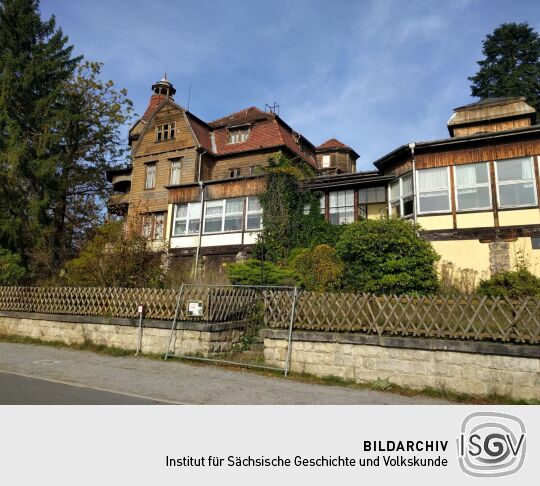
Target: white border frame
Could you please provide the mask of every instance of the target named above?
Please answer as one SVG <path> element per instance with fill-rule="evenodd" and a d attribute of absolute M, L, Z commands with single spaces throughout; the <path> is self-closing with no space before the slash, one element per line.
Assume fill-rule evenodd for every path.
<path fill-rule="evenodd" d="M 533 156 L 527 156 L 523 157 L 515 157 L 504 159 L 494 160 L 495 177 L 495 181 L 497 197 L 497 201 L 498 209 L 502 209 L 525 208 L 531 208 L 538 207 L 538 201 L 537 184 L 534 165 L 534 160 Z M 498 169 L 497 162 L 502 162 L 514 160 L 520 160 L 522 159 L 529 159 L 532 163 L 533 176 L 532 180 L 535 199 L 535 202 L 532 204 L 510 205 L 501 205 L 499 190 Z M 529 182 L 529 180 L 517 179 L 510 182 L 506 181 L 501 182 L 501 185 L 509 185 Z"/>
<path fill-rule="evenodd" d="M 489 162 L 473 162 L 473 163 L 454 165 L 452 167 L 454 178 L 454 187 L 453 187 L 456 205 L 456 213 L 462 213 L 484 211 L 493 211 L 493 202 L 492 187 L 492 183 L 489 165 Z M 474 208 L 460 209 L 459 206 L 458 189 L 456 173 L 458 167 L 468 166 L 475 165 L 479 165 L 484 163 L 487 169 L 488 182 L 480 185 L 470 186 L 463 186 L 463 188 L 472 188 L 483 187 L 487 185 L 489 193 L 489 206 L 485 207 Z"/>

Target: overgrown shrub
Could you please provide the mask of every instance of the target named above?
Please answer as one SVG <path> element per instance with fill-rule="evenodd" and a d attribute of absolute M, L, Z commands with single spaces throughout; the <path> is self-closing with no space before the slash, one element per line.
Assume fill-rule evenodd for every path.
<path fill-rule="evenodd" d="M 319 291 L 329 291 L 338 289 L 341 283 L 341 279 L 343 271 L 343 264 L 337 255 L 335 248 L 326 244 L 322 244 L 310 249 L 300 249 L 291 259 L 290 265 L 300 276 L 302 280 L 303 286 L 306 290 Z"/>
<path fill-rule="evenodd" d="M 344 263 L 343 282 L 345 288 L 356 291 L 383 294 L 431 293 L 437 290 L 438 282 L 435 263 L 440 259 L 431 244 L 418 235 L 418 227 L 409 222 L 393 218 L 376 220 L 363 220 L 347 226 L 340 238 L 336 248 L 337 254 Z"/>
<path fill-rule="evenodd" d="M 24 277 L 26 273 L 25 267 L 23 266 L 21 256 L 6 249 L 0 248 L 0 286 L 9 286 L 18 285 Z"/>
<path fill-rule="evenodd" d="M 253 285 L 269 285 L 298 286 L 302 283 L 298 274 L 290 269 L 281 267 L 271 262 L 257 260 L 255 259 L 249 259 L 243 262 L 229 264 L 228 267 L 229 278 L 232 284 Z"/>
<path fill-rule="evenodd" d="M 479 294 L 491 296 L 507 296 L 513 298 L 517 298 L 525 296 L 529 296 L 540 297 L 540 279 L 527 270 L 522 268 L 515 271 L 509 271 L 503 272 L 480 282 L 478 289 Z"/>
<path fill-rule="evenodd" d="M 69 285 L 78 286 L 134 287 L 162 287 L 164 283 L 164 275 L 160 252 L 150 249 L 148 241 L 135 230 L 130 231 L 129 236 L 124 233 L 122 221 L 110 222 L 98 228 L 94 237 L 86 243 L 78 257 L 68 262 L 65 267 L 64 282 Z"/>

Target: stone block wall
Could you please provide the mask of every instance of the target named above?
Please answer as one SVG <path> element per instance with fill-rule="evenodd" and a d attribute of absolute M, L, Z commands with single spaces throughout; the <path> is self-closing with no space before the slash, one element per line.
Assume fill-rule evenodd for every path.
<path fill-rule="evenodd" d="M 294 332 L 293 336 L 290 367 L 292 372 L 306 373 L 321 377 L 333 376 L 359 383 L 387 380 L 393 384 L 420 390 L 428 387 L 475 395 L 499 394 L 517 399 L 540 399 L 540 354 L 537 346 L 525 346 L 490 343 L 465 342 L 453 343 L 448 340 L 409 338 L 393 338 L 313 332 Z M 274 366 L 284 366 L 287 354 L 287 343 L 282 331 L 264 330 L 265 357 L 267 364 Z"/>
<path fill-rule="evenodd" d="M 90 343 L 129 350 L 136 350 L 138 341 L 138 329 L 136 320 L 116 318 L 111 319 L 81 316 L 26 314 L 11 312 L 0 312 L 0 335 L 27 337 L 47 341 L 58 341 L 69 345 Z M 242 328 L 200 323 L 179 323 L 171 344 L 172 354 L 209 356 L 213 354 L 229 350 L 232 345 L 239 342 L 243 332 Z M 165 321 L 143 321 L 142 340 L 141 349 L 143 353 L 161 354 L 165 353 L 171 334 L 170 327 L 172 323 Z"/>

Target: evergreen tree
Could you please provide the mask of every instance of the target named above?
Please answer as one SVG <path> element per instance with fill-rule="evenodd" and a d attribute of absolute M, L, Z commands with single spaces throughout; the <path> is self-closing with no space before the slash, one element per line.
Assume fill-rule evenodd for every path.
<path fill-rule="evenodd" d="M 56 170 L 59 152 L 57 124 L 60 113 L 59 99 L 67 81 L 73 73 L 79 59 L 72 57 L 72 48 L 60 29 L 56 29 L 54 17 L 42 22 L 38 9 L 40 3 L 36 0 L 0 0 L 0 245 L 20 253 L 26 261 L 33 244 L 51 220 L 50 204 L 57 174 Z"/>
<path fill-rule="evenodd" d="M 492 34 L 488 34 L 483 43 L 483 53 L 485 58 L 478 62 L 480 68 L 476 75 L 468 78 L 471 82 L 471 95 L 482 98 L 508 96 L 524 96 L 529 104 L 540 112 L 540 39 L 537 33 L 526 23 L 505 23 L 496 28 Z"/>

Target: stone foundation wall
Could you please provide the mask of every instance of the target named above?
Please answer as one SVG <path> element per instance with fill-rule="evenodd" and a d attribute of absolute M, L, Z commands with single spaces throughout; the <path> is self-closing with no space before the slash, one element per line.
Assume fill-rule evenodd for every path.
<path fill-rule="evenodd" d="M 429 387 L 476 395 L 500 394 L 517 399 L 540 399 L 540 346 L 526 346 L 471 342 L 453 342 L 449 340 L 440 340 L 413 338 L 399 338 L 316 332 L 294 332 L 293 336 L 290 367 L 293 372 L 306 373 L 321 377 L 332 376 L 361 383 L 385 380 L 393 384 L 418 389 Z M 266 363 L 275 366 L 284 366 L 287 353 L 287 344 L 284 331 L 267 330 L 263 331 Z"/>
<path fill-rule="evenodd" d="M 47 341 L 58 341 L 69 345 L 90 343 L 129 350 L 136 350 L 138 341 L 138 325 L 137 320 L 113 318 L 108 319 L 84 316 L 73 316 L 42 314 L 25 314 L 13 312 L 0 312 L 0 335 L 27 337 Z M 188 323 L 179 323 L 171 345 L 172 354 L 194 354 L 206 356 L 228 350 L 234 344 L 240 341 L 243 331 L 240 327 L 233 328 L 222 324 Z M 171 323 L 166 321 L 145 320 L 143 324 L 141 349 L 143 353 L 165 354 L 171 332 Z"/>

